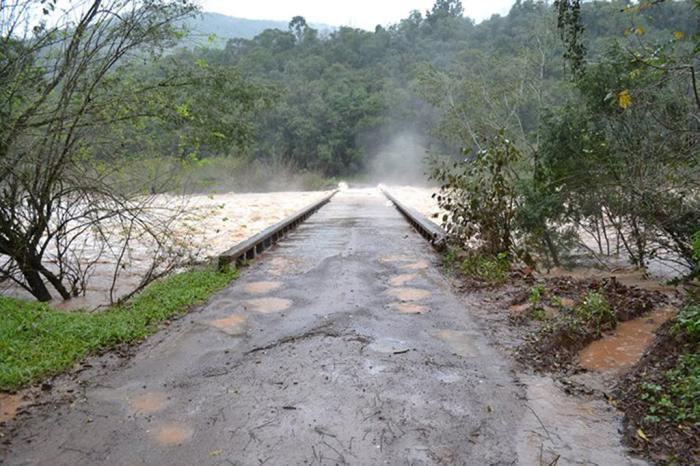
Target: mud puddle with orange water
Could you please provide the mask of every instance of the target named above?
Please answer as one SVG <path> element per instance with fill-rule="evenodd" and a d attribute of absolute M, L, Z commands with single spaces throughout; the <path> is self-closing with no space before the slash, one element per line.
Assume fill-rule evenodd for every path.
<path fill-rule="evenodd" d="M 423 270 L 428 268 L 429 267 L 429 263 L 425 260 L 421 260 L 404 266 L 402 268 L 410 270 Z"/>
<path fill-rule="evenodd" d="M 245 316 L 238 314 L 233 314 L 229 316 L 221 319 L 208 321 L 209 324 L 230 335 L 239 335 L 245 332 L 246 328 L 247 320 Z"/>
<path fill-rule="evenodd" d="M 590 344 L 579 353 L 580 363 L 585 369 L 602 372 L 622 373 L 638 362 L 647 347 L 653 340 L 657 329 L 664 323 L 673 317 L 675 313 L 674 309 L 665 308 L 653 312 L 645 316 L 632 320 L 620 323 L 612 334 L 608 335 Z"/>
<path fill-rule="evenodd" d="M 168 399 L 166 394 L 161 392 L 148 392 L 134 398 L 130 404 L 132 411 L 141 414 L 152 414 L 160 411 L 164 409 L 168 403 Z"/>
<path fill-rule="evenodd" d="M 282 283 L 277 281 L 261 281 L 247 284 L 244 288 L 245 292 L 252 294 L 265 294 L 278 289 L 282 286 Z"/>
<path fill-rule="evenodd" d="M 191 438 L 194 432 L 190 427 L 180 423 L 173 422 L 161 425 L 152 431 L 151 434 L 155 441 L 162 445 L 171 446 L 179 445 L 185 442 Z"/>
<path fill-rule="evenodd" d="M 268 313 L 280 312 L 289 308 L 292 304 L 291 300 L 279 298 L 274 298 L 262 298 L 249 300 L 245 301 L 245 305 L 253 311 L 265 314 Z"/>
<path fill-rule="evenodd" d="M 393 287 L 400 287 L 404 286 L 409 282 L 417 278 L 417 274 L 401 274 L 390 279 L 389 284 Z"/>
<path fill-rule="evenodd" d="M 418 304 L 410 303 L 401 302 L 403 303 L 394 303 L 390 304 L 390 307 L 396 310 L 401 313 L 408 314 L 423 314 L 429 311 L 427 307 Z"/>
<path fill-rule="evenodd" d="M 430 296 L 431 292 L 427 290 L 416 288 L 403 287 L 401 288 L 392 288 L 387 291 L 387 294 L 398 299 L 402 301 L 419 301 L 424 299 Z"/>

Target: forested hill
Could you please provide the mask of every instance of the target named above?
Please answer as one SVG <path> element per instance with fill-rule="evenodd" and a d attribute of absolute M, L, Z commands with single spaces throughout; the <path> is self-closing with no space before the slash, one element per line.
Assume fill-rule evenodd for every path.
<path fill-rule="evenodd" d="M 570 88 L 562 57 L 563 51 L 553 7 L 534 1 L 518 1 L 506 17 L 495 16 L 478 24 L 463 16 L 460 1 L 438 0 L 431 11 L 415 13 L 388 28 L 379 27 L 373 32 L 344 27 L 323 35 L 300 18 L 286 29 L 268 29 L 251 39 L 230 39 L 222 50 L 216 47 L 191 53 L 213 64 L 235 67 L 249 80 L 270 85 L 279 93 L 273 106 L 255 122 L 257 136 L 249 147 L 255 158 L 282 159 L 298 168 L 317 170 L 329 175 L 344 175 L 362 172 L 372 166 L 372 157 L 408 137 L 412 145 L 418 141 L 438 152 L 457 153 L 472 137 L 464 132 L 470 121 L 454 117 L 462 112 L 471 115 L 489 116 L 473 123 L 500 125 L 507 129 L 516 125 L 526 139 L 538 128 L 535 105 L 559 104 L 566 100 Z M 692 2 L 669 2 L 664 7 L 633 18 L 626 11 L 627 1 L 584 3 L 585 38 L 591 61 L 614 42 L 638 40 L 642 30 L 646 40 L 667 40 L 674 31 L 692 31 L 696 27 L 697 10 L 692 10 Z M 547 88 L 543 94 L 533 88 L 535 81 L 539 89 Z"/>
<path fill-rule="evenodd" d="M 197 43 L 204 44 L 213 34 L 217 43 L 224 45 L 227 40 L 235 38 L 252 39 L 264 31 L 270 29 L 287 30 L 289 21 L 259 20 L 234 17 L 212 12 L 203 12 L 184 21 L 184 24 L 190 33 L 190 39 Z M 313 27 L 321 31 L 331 31 L 334 27 L 323 24 L 312 24 Z"/>

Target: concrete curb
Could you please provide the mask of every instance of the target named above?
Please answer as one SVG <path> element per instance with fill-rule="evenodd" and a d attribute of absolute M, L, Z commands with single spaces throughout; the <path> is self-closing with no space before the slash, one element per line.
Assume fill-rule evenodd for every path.
<path fill-rule="evenodd" d="M 407 220 L 423 237 L 427 239 L 436 250 L 440 251 L 445 248 L 447 236 L 445 232 L 442 228 L 419 213 L 415 210 L 403 204 L 388 191 L 383 187 L 379 187 L 382 192 L 394 205 Z"/>
<path fill-rule="evenodd" d="M 338 190 L 333 191 L 333 192 L 289 217 L 267 228 L 261 232 L 241 242 L 218 256 L 218 267 L 222 268 L 231 263 L 239 264 L 246 260 L 250 260 L 276 243 L 288 233 L 304 221 L 323 206 L 328 203 Z"/>

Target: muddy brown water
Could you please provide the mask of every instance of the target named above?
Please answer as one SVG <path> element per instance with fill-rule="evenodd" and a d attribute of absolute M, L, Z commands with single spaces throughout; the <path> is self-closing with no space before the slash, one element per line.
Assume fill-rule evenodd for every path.
<path fill-rule="evenodd" d="M 675 314 L 674 309 L 660 309 L 639 318 L 619 323 L 615 330 L 601 339 L 593 342 L 581 351 L 579 355 L 581 366 L 587 369 L 596 371 L 621 373 L 626 371 L 639 361 L 645 350 L 654 338 L 656 330 L 664 323 L 672 318 Z"/>

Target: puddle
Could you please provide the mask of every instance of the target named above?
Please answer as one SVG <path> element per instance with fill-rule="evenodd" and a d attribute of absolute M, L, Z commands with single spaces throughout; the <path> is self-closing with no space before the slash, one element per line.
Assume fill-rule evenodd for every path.
<path fill-rule="evenodd" d="M 0 394 L 0 423 L 10 421 L 14 419 L 18 411 L 22 407 L 26 404 L 23 399 L 21 395 L 17 394 L 9 395 L 11 394 Z"/>
<path fill-rule="evenodd" d="M 138 396 L 131 401 L 130 406 L 133 411 L 140 414 L 151 414 L 160 411 L 165 408 L 168 402 L 166 394 L 161 392 L 149 392 Z"/>
<path fill-rule="evenodd" d="M 369 345 L 368 346 L 371 350 L 382 353 L 390 353 L 405 352 L 409 350 L 410 348 L 407 343 L 401 340 L 390 338 L 381 338 L 376 340 Z"/>
<path fill-rule="evenodd" d="M 270 313 L 279 312 L 287 309 L 291 306 L 292 302 L 291 300 L 279 298 L 259 298 L 245 301 L 246 306 L 252 310 L 263 314 Z"/>
<path fill-rule="evenodd" d="M 393 303 L 389 306 L 401 313 L 410 314 L 420 314 L 427 313 L 429 309 L 424 306 L 418 304 L 410 303 Z"/>
<path fill-rule="evenodd" d="M 384 255 L 379 257 L 379 261 L 383 263 L 409 262 L 413 259 L 409 256 L 397 254 L 393 254 L 391 255 Z"/>
<path fill-rule="evenodd" d="M 431 292 L 426 290 L 415 288 L 394 288 L 387 290 L 387 294 L 398 299 L 402 301 L 417 301 L 422 300 L 430 296 Z"/>
<path fill-rule="evenodd" d="M 277 256 L 269 259 L 269 267 L 268 272 L 275 277 L 287 276 L 301 273 L 305 270 L 306 264 L 304 260 L 300 258 L 287 256 Z"/>
<path fill-rule="evenodd" d="M 474 353 L 473 346 L 471 343 L 471 336 L 467 332 L 444 329 L 434 332 L 432 336 L 445 342 L 449 345 L 453 352 L 461 356 L 468 356 Z"/>
<path fill-rule="evenodd" d="M 247 325 L 247 319 L 245 316 L 238 314 L 233 314 L 228 317 L 220 319 L 208 321 L 208 324 L 213 326 L 227 334 L 232 335 L 240 335 L 245 333 Z"/>
<path fill-rule="evenodd" d="M 423 270 L 428 268 L 429 267 L 429 263 L 425 260 L 421 260 L 404 266 L 402 268 L 410 270 Z"/>
<path fill-rule="evenodd" d="M 389 284 L 393 287 L 401 287 L 418 277 L 416 274 L 403 274 L 394 277 L 390 279 Z"/>
<path fill-rule="evenodd" d="M 620 323 L 612 334 L 604 336 L 603 338 L 592 343 L 582 350 L 579 356 L 581 366 L 590 370 L 605 372 L 610 371 L 620 373 L 628 369 L 638 362 L 646 348 L 654 338 L 654 332 L 665 322 L 674 316 L 673 309 L 662 309 L 653 312 L 643 317 L 629 321 Z"/>
<path fill-rule="evenodd" d="M 278 289 L 282 286 L 282 282 L 272 281 L 262 281 L 250 283 L 245 285 L 244 289 L 246 293 L 253 294 L 265 294 Z"/>
<path fill-rule="evenodd" d="M 158 427 L 152 431 L 152 436 L 159 444 L 172 446 L 175 445 L 179 445 L 185 442 L 191 438 L 193 434 L 193 430 L 189 427 L 180 423 L 168 423 Z"/>
<path fill-rule="evenodd" d="M 225 298 L 221 299 L 217 299 L 209 303 L 207 306 L 208 309 L 216 311 L 219 310 L 225 310 L 230 309 L 236 306 L 237 301 L 229 298 Z"/>
<path fill-rule="evenodd" d="M 595 464 L 600 465 L 647 465 L 644 461 L 634 459 L 626 454 L 618 431 L 621 427 L 620 416 L 610 409 L 608 404 L 600 400 L 584 400 L 567 395 L 549 378 L 532 376 L 522 378 L 527 385 L 527 404 L 530 409 L 525 409 L 519 425 L 515 444 L 520 464 L 543 465 Z"/>

